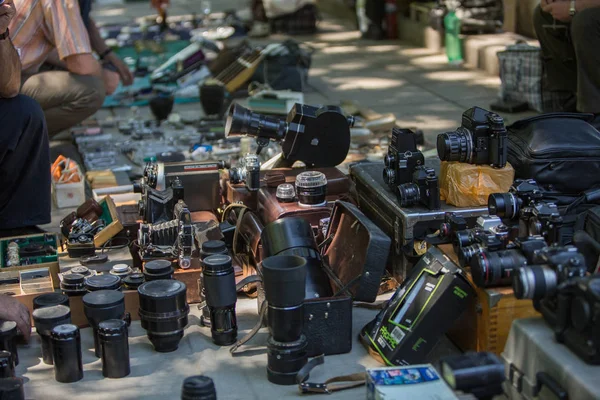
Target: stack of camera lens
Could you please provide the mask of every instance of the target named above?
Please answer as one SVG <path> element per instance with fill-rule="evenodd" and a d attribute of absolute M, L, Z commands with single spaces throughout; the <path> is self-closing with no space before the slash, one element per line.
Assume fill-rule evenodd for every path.
<path fill-rule="evenodd" d="M 263 282 L 268 309 L 267 319 L 270 336 L 267 343 L 268 357 L 267 374 L 270 382 L 282 385 L 296 385 L 296 375 L 308 360 L 307 349 L 308 343 L 306 338 L 303 334 L 305 286 L 307 272 L 305 259 L 298 256 L 272 256 L 264 259 L 262 263 Z"/>

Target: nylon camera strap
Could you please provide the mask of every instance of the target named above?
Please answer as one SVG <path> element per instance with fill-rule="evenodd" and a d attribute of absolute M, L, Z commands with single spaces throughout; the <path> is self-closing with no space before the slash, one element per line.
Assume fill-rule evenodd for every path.
<path fill-rule="evenodd" d="M 305 382 L 307 379 L 312 369 L 319 365 L 324 364 L 324 355 L 321 355 L 314 358 L 305 365 L 297 374 L 297 380 L 301 394 L 330 394 L 334 392 L 340 391 L 362 386 L 366 383 L 366 373 L 358 373 L 334 377 L 329 379 L 322 383 L 317 383 Z"/>

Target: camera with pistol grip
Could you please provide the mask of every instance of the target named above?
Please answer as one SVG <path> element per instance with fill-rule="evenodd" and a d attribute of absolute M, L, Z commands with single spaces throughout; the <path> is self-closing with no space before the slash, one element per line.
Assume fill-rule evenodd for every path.
<path fill-rule="evenodd" d="M 426 167 L 423 154 L 417 149 L 416 136 L 413 131 L 407 129 L 393 128 L 388 149 L 388 153 L 384 158 L 383 180 L 389 187 L 392 192 L 396 194 L 401 207 L 409 207 L 420 204 L 431 210 L 440 209 L 440 198 L 438 178 L 434 169 Z"/>

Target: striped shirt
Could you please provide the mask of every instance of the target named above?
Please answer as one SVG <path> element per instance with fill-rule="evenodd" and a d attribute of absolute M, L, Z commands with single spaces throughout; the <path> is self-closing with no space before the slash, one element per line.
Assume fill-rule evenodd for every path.
<path fill-rule="evenodd" d="M 68 56 L 87 53 L 92 53 L 89 37 L 81 16 L 78 0 L 14 0 L 16 15 L 12 20 L 9 27 L 12 42 L 19 52 L 23 71 L 36 72 L 52 51 L 57 50 L 59 58 L 63 60 Z"/>

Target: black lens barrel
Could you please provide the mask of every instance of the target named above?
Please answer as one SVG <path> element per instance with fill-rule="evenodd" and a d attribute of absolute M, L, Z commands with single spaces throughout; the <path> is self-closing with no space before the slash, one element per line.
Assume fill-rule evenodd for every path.
<path fill-rule="evenodd" d="M 186 378 L 183 383 L 182 390 L 181 400 L 215 400 L 217 399 L 215 386 L 213 380 L 206 376 L 198 375 Z"/>
<path fill-rule="evenodd" d="M 415 205 L 420 202 L 420 189 L 418 185 L 414 183 L 403 184 L 398 186 L 398 197 L 399 203 L 401 207 L 410 207 Z"/>
<path fill-rule="evenodd" d="M 283 138 L 287 129 L 287 124 L 284 120 L 255 113 L 237 104 L 233 104 L 230 108 L 228 114 L 225 127 L 225 135 L 247 135 L 255 137 L 259 137 L 268 138 L 274 140 L 284 139 Z"/>
<path fill-rule="evenodd" d="M 19 378 L 5 378 L 0 380 L 0 398 L 4 400 L 25 400 L 25 397 L 23 385 L 23 380 Z"/>
<path fill-rule="evenodd" d="M 148 337 L 157 352 L 171 352 L 176 350 L 183 335 L 183 331 L 188 323 L 189 308 L 186 298 L 187 289 L 185 283 L 172 279 L 162 279 L 144 283 L 138 289 L 140 307 L 139 312 L 142 327 L 147 331 Z"/>
<path fill-rule="evenodd" d="M 280 385 L 296 385 L 297 374 L 304 366 L 308 361 L 308 355 L 307 350 L 308 346 L 308 342 L 305 336 L 301 335 L 297 341 L 291 342 L 279 342 L 270 337 L 267 342 L 267 377 L 270 382 Z"/>
<path fill-rule="evenodd" d="M 174 269 L 170 260 L 153 260 L 145 263 L 144 268 L 144 274 L 146 282 L 163 279 L 173 279 Z"/>
<path fill-rule="evenodd" d="M 50 335 L 53 328 L 59 325 L 67 324 L 71 324 L 71 313 L 69 307 L 61 305 L 40 308 L 33 311 L 33 319 L 36 330 L 41 339 L 42 357 L 44 364 L 53 365 L 52 345 Z"/>
<path fill-rule="evenodd" d="M 503 250 L 494 252 L 483 251 L 475 255 L 471 260 L 470 266 L 473 279 L 476 285 L 480 287 L 509 286 L 512 284 L 513 277 L 517 270 L 527 264 L 527 260 L 523 254 L 518 250 Z"/>
<path fill-rule="evenodd" d="M 84 312 L 89 323 L 93 329 L 95 353 L 96 357 L 100 358 L 102 349 L 98 335 L 98 329 L 101 322 L 114 319 L 122 319 L 125 314 L 125 303 L 123 293 L 115 290 L 98 290 L 100 291 L 91 292 L 85 295 L 82 299 L 84 306 Z"/>
<path fill-rule="evenodd" d="M 235 308 L 237 296 L 234 269 L 232 265 L 232 258 L 227 255 L 222 254 L 207 256 L 203 261 L 204 267 L 203 276 L 207 306 L 210 312 L 211 328 L 212 337 L 215 344 L 222 345 L 229 345 L 234 343 L 237 339 L 237 322 Z"/>
<path fill-rule="evenodd" d="M 101 345 L 102 361 L 102 372 L 104 377 L 111 378 L 121 378 L 130 375 L 130 363 L 128 339 L 128 330 L 126 322 L 120 319 L 111 319 L 100 323 L 98 329 L 98 337 Z"/>
<path fill-rule="evenodd" d="M 10 352 L 11 356 L 12 362 L 15 366 L 19 364 L 19 361 L 17 347 L 17 326 L 16 322 L 12 321 L 5 321 L 0 324 L 0 350 Z"/>
<path fill-rule="evenodd" d="M 52 293 L 46 293 L 38 296 L 33 299 L 33 310 L 40 308 L 49 307 L 58 305 L 62 305 L 68 307 L 69 307 L 69 299 L 66 295 L 59 293 L 54 292 Z"/>
<path fill-rule="evenodd" d="M 63 383 L 70 383 L 78 381 L 83 378 L 83 370 L 81 346 L 80 332 L 77 326 L 70 324 L 63 324 L 55 327 L 51 332 L 52 350 L 54 362 L 55 377 L 56 381 Z"/>
<path fill-rule="evenodd" d="M 0 379 L 15 377 L 14 365 L 11 353 L 7 351 L 0 351 Z"/>

